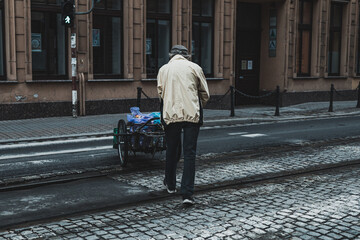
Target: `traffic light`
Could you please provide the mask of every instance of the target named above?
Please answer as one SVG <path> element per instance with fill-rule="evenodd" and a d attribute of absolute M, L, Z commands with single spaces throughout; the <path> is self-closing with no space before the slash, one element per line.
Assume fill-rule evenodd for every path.
<path fill-rule="evenodd" d="M 74 25 L 75 17 L 75 9 L 74 0 L 64 0 L 64 2 L 62 4 L 62 24 L 66 26 L 67 27 L 71 27 Z"/>

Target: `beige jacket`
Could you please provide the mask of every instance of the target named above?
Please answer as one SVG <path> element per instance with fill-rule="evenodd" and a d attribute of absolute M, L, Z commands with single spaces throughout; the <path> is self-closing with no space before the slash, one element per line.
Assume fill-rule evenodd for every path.
<path fill-rule="evenodd" d="M 158 93 L 164 104 L 163 107 L 163 118 L 166 124 L 185 121 L 187 122 L 198 123 L 200 119 L 200 107 L 199 98 L 203 108 L 210 97 L 206 79 L 200 66 L 188 60 L 180 55 L 176 55 L 166 64 L 160 68 L 157 78 L 157 87 Z"/>

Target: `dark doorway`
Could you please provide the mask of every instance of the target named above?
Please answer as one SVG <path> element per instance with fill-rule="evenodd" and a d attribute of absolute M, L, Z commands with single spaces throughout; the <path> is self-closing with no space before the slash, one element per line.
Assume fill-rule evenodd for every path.
<path fill-rule="evenodd" d="M 236 89 L 245 94 L 253 96 L 258 96 L 259 92 L 259 81 L 260 59 L 260 49 L 261 27 L 261 4 L 245 3 L 238 2 L 237 4 L 236 45 L 236 76 L 235 85 Z M 245 97 L 238 93 L 236 95 L 236 105 L 245 104 L 254 104 L 258 102 L 256 99 Z"/>

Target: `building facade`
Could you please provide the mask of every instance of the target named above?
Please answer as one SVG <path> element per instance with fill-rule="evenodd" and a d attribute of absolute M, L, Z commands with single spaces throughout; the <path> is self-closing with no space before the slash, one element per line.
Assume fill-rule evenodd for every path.
<path fill-rule="evenodd" d="M 169 60 L 168 53 L 172 45 L 181 44 L 187 47 L 192 55 L 192 60 L 202 67 L 207 78 L 211 99 L 207 107 L 212 108 L 229 107 L 229 95 L 224 95 L 232 85 L 242 94 L 236 94 L 236 104 L 252 103 L 243 95 L 258 96 L 271 92 L 280 86 L 282 106 L 307 101 L 327 101 L 331 83 L 339 93 L 342 99 L 355 99 L 360 73 L 359 2 L 355 0 L 164 0 L 102 0 L 96 3 L 93 11 L 89 14 L 76 15 L 75 24 L 76 35 L 72 39 L 71 30 L 61 23 L 61 0 L 0 0 L 0 119 L 72 115 L 72 89 L 77 88 L 79 115 L 128 112 L 130 107 L 135 105 L 139 86 L 144 92 L 141 106 L 144 111 L 158 109 L 156 79 L 158 69 Z M 92 0 L 75 0 L 76 12 L 86 13 L 91 8 Z M 76 61 L 72 60 L 71 44 L 76 40 Z M 274 100 L 269 96 L 260 101 L 271 104 Z M 78 79 L 74 87 L 72 80 L 73 74 Z M 76 62 L 76 73 L 72 72 L 72 66 Z"/>

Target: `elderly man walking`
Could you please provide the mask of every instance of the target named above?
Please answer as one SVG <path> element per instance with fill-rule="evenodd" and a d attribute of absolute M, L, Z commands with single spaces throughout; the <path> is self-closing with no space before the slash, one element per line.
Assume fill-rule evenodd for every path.
<path fill-rule="evenodd" d="M 174 45 L 169 54 L 170 58 L 169 62 L 160 68 L 157 78 L 157 85 L 158 93 L 162 101 L 162 107 L 161 111 L 162 121 L 165 127 L 165 133 L 167 145 L 166 156 L 166 163 L 164 183 L 169 193 L 176 193 L 176 171 L 181 149 L 181 133 L 183 129 L 183 145 L 184 166 L 181 184 L 181 192 L 183 199 L 183 204 L 190 205 L 195 203 L 193 198 L 194 190 L 196 149 L 199 130 L 203 122 L 203 117 L 202 110 L 210 96 L 206 80 L 202 68 L 198 65 L 190 61 L 190 56 L 186 47 L 179 45 Z"/>

